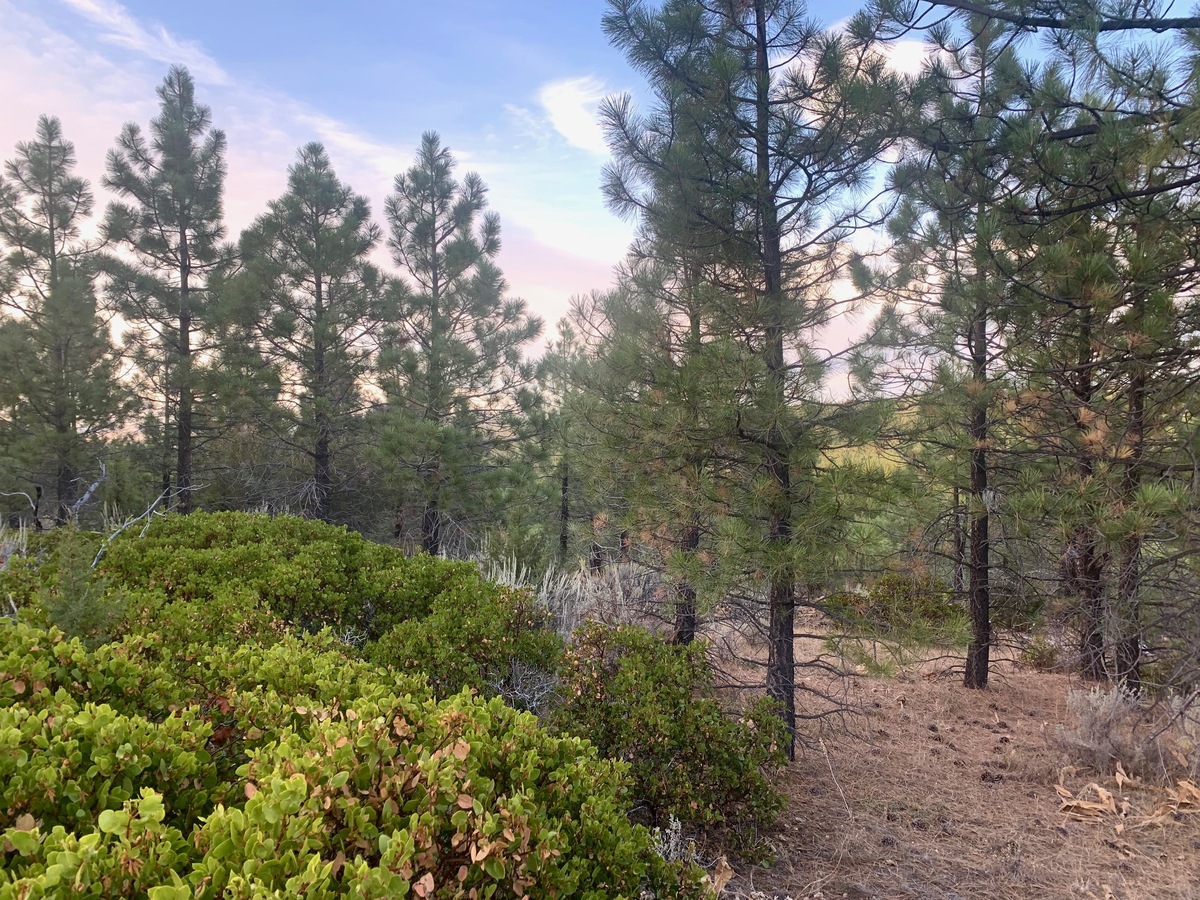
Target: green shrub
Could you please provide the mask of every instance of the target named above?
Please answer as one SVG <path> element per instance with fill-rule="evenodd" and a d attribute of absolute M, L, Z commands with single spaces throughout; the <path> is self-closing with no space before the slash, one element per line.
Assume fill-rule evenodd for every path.
<path fill-rule="evenodd" d="M 881 638 L 888 638 L 914 645 L 942 644 L 963 645 L 969 640 L 969 619 L 965 610 L 955 599 L 944 583 L 928 575 L 913 575 L 898 573 L 888 573 L 879 577 L 865 593 L 843 592 L 830 597 L 824 604 L 825 610 L 851 632 Z"/>
<path fill-rule="evenodd" d="M 481 693 L 495 693 L 514 662 L 549 674 L 555 670 L 561 649 L 561 639 L 550 626 L 549 617 L 529 591 L 505 587 L 483 581 L 476 573 L 472 578 L 456 579 L 454 584 L 435 595 L 427 616 L 399 623 L 375 643 L 368 644 L 363 653 L 371 660 L 398 670 L 426 674 L 440 696 L 449 696 L 468 686 Z"/>
<path fill-rule="evenodd" d="M 392 564 L 379 567 L 369 597 L 375 609 L 372 636 L 378 636 L 386 633 L 398 623 L 428 616 L 433 611 L 437 598 L 445 594 L 460 593 L 465 589 L 480 584 L 479 568 L 473 563 L 447 560 L 422 554 L 408 558 L 393 548 L 378 547 L 394 557 Z"/>
<path fill-rule="evenodd" d="M 280 640 L 288 631 L 288 627 L 253 589 L 240 583 L 230 581 L 213 586 L 208 596 L 202 599 L 172 599 L 156 588 L 135 588 L 126 591 L 127 630 L 133 633 L 155 634 L 167 647 L 183 648 L 198 643 L 235 646 L 248 641 L 265 644 Z"/>
<path fill-rule="evenodd" d="M 307 638 L 286 635 L 273 645 L 191 646 L 178 659 L 151 633 L 89 651 L 81 642 L 23 625 L 0 627 L 0 764 L 3 786 L 0 846 L 0 898 L 61 896 L 184 898 L 287 896 L 367 897 L 434 896 L 633 897 L 647 889 L 662 898 L 705 896 L 699 871 L 667 863 L 655 854 L 650 833 L 627 822 L 624 768 L 577 738 L 551 736 L 528 714 L 466 694 L 436 703 L 423 682 L 344 657 L 329 633 Z M 126 711 L 75 699 L 78 695 L 120 697 Z M 141 705 L 163 713 L 157 723 L 128 710 Z"/>
<path fill-rule="evenodd" d="M 766 701 L 758 702 L 739 721 L 725 714 L 713 696 L 711 680 L 702 645 L 675 646 L 640 629 L 593 626 L 578 635 L 567 652 L 561 670 L 561 706 L 551 717 L 556 728 L 586 737 L 605 755 L 629 763 L 634 799 L 650 823 L 663 826 L 671 815 L 687 824 L 738 826 L 770 824 L 782 806 L 782 799 L 767 780 L 766 771 L 785 762 L 786 737 L 782 722 Z"/>
<path fill-rule="evenodd" d="M 138 799 L 128 801 L 119 810 L 106 810 L 92 823 L 75 834 L 59 824 L 46 832 L 28 816 L 0 834 L 0 859 L 0 899 L 36 900 L 61 897 L 98 898 L 126 897 L 137 898 L 193 897 L 192 891 L 174 894 L 164 893 L 173 883 L 180 891 L 185 887 L 178 873 L 190 870 L 194 855 L 180 831 L 164 824 L 165 806 L 162 797 L 146 789 Z"/>
<path fill-rule="evenodd" d="M 93 646 L 106 640 L 122 618 L 121 598 L 90 568 L 100 542 L 99 536 L 69 526 L 29 535 L 22 553 L 9 559 L 0 572 L 0 597 L 6 609 L 16 607 L 20 621 L 36 625 L 55 625 L 67 633 L 84 639 Z"/>
<path fill-rule="evenodd" d="M 120 589 L 153 589 L 169 602 L 188 601 L 206 603 L 235 584 L 240 600 L 257 602 L 288 623 L 305 630 L 317 630 L 324 626 L 347 627 L 358 623 L 375 590 L 371 583 L 378 570 L 382 555 L 357 534 L 320 523 L 288 517 L 226 512 L 166 516 L 156 520 L 143 536 L 128 531 L 110 543 L 100 563 L 101 571 Z M 396 552 L 395 563 L 404 559 Z"/>
<path fill-rule="evenodd" d="M 58 529 L 53 577 L 43 578 L 36 600 L 44 610 L 50 622 L 63 630 L 66 634 L 78 637 L 86 644 L 93 647 L 112 639 L 124 617 L 125 599 L 119 591 L 112 590 L 104 578 L 91 569 L 98 545 L 94 535 L 84 534 L 73 526 Z"/>
<path fill-rule="evenodd" d="M 1058 647 L 1047 639 L 1045 635 L 1034 635 L 1021 651 L 1020 658 L 1022 663 L 1040 671 L 1050 671 L 1056 669 L 1060 663 L 1060 652 Z"/>
<path fill-rule="evenodd" d="M 59 629 L 43 630 L 26 624 L 0 625 L 0 709 L 22 704 L 37 708 L 61 692 L 78 702 L 111 703 L 118 711 L 134 713 L 147 710 L 156 698 L 163 698 L 157 686 L 157 673 L 144 664 L 143 639 L 131 639 L 124 645 L 108 644 L 91 651 L 78 639 L 65 637 Z M 158 708 L 165 709 L 169 700 Z"/>
<path fill-rule="evenodd" d="M 45 825 L 73 828 L 81 821 L 90 822 L 103 810 L 119 808 L 146 788 L 168 796 L 169 822 L 178 825 L 192 824 L 211 809 L 217 784 L 216 770 L 205 747 L 211 734 L 211 725 L 201 720 L 194 708 L 155 724 L 139 716 L 123 716 L 107 705 L 76 704 L 61 692 L 53 702 L 36 711 L 25 705 L 0 710 L 0 807 L 9 819 L 28 814 Z"/>
<path fill-rule="evenodd" d="M 604 897 L 633 895 L 644 881 L 659 881 L 668 870 L 655 859 L 645 832 L 630 826 L 625 818 L 619 766 L 598 759 L 593 749 L 573 738 L 554 738 L 538 729 L 535 719 L 500 704 L 461 695 L 443 703 L 388 700 L 361 704 L 327 718 L 312 710 L 314 720 L 305 735 L 293 734 L 260 749 L 243 769 L 250 798 L 241 809 L 218 809 L 196 834 L 196 846 L 204 853 L 203 876 L 220 893 L 242 877 L 270 890 L 289 891 L 289 881 L 306 875 L 335 883 L 341 875 L 372 886 L 374 896 L 403 896 L 403 885 L 425 883 L 457 896 L 501 884 L 505 895 Z M 321 873 L 324 860 L 345 859 L 346 870 Z"/>
<path fill-rule="evenodd" d="M 160 613 L 165 608 L 179 618 L 177 630 L 198 637 L 213 635 L 215 640 L 245 639 L 254 628 L 277 633 L 285 627 L 314 632 L 326 627 L 367 640 L 377 638 L 399 623 L 429 615 L 438 596 L 481 583 L 476 565 L 421 556 L 408 557 L 398 549 L 368 542 L 359 534 L 321 523 L 283 516 L 226 512 L 161 517 L 143 534 L 123 533 L 108 546 L 99 566 L 114 588 L 136 593 L 130 600 L 135 627 L 161 631 Z M 173 604 L 197 604 L 190 612 Z"/>

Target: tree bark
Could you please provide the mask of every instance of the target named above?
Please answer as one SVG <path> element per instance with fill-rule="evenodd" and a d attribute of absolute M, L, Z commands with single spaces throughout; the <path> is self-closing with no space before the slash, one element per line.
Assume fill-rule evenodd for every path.
<path fill-rule="evenodd" d="M 569 471 L 567 463 L 564 461 L 561 466 L 560 501 L 559 530 L 559 559 L 560 565 L 565 565 L 569 546 L 569 519 L 570 515 L 569 494 Z"/>
<path fill-rule="evenodd" d="M 313 336 L 315 395 L 312 399 L 314 403 L 314 424 L 316 435 L 313 454 L 314 464 L 314 488 L 316 503 L 315 514 L 318 519 L 325 522 L 331 521 L 332 468 L 330 443 L 331 427 L 326 409 L 329 398 L 328 374 L 326 368 L 324 337 L 323 331 L 325 311 L 324 285 L 321 273 L 317 271 L 315 275 Z"/>
<path fill-rule="evenodd" d="M 427 501 L 424 509 L 422 521 L 422 550 L 432 556 L 438 556 L 441 550 L 441 519 L 437 493 L 435 487 L 435 492 Z"/>
<path fill-rule="evenodd" d="M 694 642 L 697 630 L 696 588 L 689 579 L 683 579 L 676 587 L 675 617 L 673 643 L 680 645 L 686 645 Z M 699 545 L 700 529 L 695 522 L 685 528 L 681 545 L 683 552 L 689 556 L 695 553 Z"/>
<path fill-rule="evenodd" d="M 187 515 L 192 510 L 193 462 L 192 438 L 193 434 L 193 402 L 191 365 L 192 361 L 191 333 L 192 325 L 190 274 L 190 254 L 186 229 L 180 229 L 180 301 L 177 336 L 179 360 L 176 369 L 178 397 L 177 418 L 177 456 L 174 507 L 177 512 Z"/>
<path fill-rule="evenodd" d="M 1119 630 L 1114 649 L 1115 677 L 1131 694 L 1141 691 L 1141 579 L 1143 538 L 1140 532 L 1134 531 L 1124 537 L 1121 543 L 1116 602 L 1116 619 Z M 1147 362 L 1141 358 L 1142 351 L 1135 349 L 1128 393 L 1128 421 L 1126 439 L 1128 450 L 1122 475 L 1121 494 L 1125 505 L 1134 504 L 1143 479 L 1144 442 L 1146 426 Z M 1133 303 L 1133 323 L 1139 347 L 1144 345 L 1144 300 L 1139 296 Z"/>
<path fill-rule="evenodd" d="M 987 377 L 987 328 L 986 307 L 981 300 L 972 324 L 970 345 L 973 385 L 978 394 L 971 404 L 969 434 L 972 441 L 970 456 L 970 491 L 974 506 L 971 513 L 970 536 L 970 555 L 968 567 L 969 587 L 969 606 L 972 625 L 972 639 L 967 653 L 964 686 L 976 689 L 987 688 L 991 638 L 990 625 L 990 547 L 989 536 L 990 514 L 988 488 L 988 404 L 985 393 Z"/>
<path fill-rule="evenodd" d="M 795 602 L 795 571 L 790 559 L 792 504 L 791 480 L 787 436 L 781 423 L 787 412 L 783 303 L 781 233 L 771 177 L 770 86 L 766 0 L 755 0 L 755 69 L 756 81 L 754 138 L 756 158 L 757 202 L 761 239 L 765 307 L 767 314 L 763 355 L 767 373 L 768 403 L 773 407 L 765 437 L 763 467 L 773 489 L 768 525 L 768 552 L 770 557 L 767 693 L 779 703 L 788 734 L 788 757 L 794 760 L 796 723 L 794 632 Z"/>
<path fill-rule="evenodd" d="M 1104 575 L 1105 562 L 1094 525 L 1089 522 L 1081 525 L 1072 537 L 1068 552 L 1068 577 L 1072 583 L 1068 585 L 1079 593 L 1082 624 L 1080 638 L 1081 673 L 1085 679 L 1100 681 L 1106 678 Z M 1076 468 L 1082 485 L 1088 484 L 1095 475 L 1094 453 L 1083 442 L 1094 400 L 1093 370 L 1096 364 L 1092 338 L 1093 310 L 1089 305 L 1083 312 L 1077 342 L 1076 374 L 1071 384 L 1077 409 L 1074 425 L 1079 444 Z"/>

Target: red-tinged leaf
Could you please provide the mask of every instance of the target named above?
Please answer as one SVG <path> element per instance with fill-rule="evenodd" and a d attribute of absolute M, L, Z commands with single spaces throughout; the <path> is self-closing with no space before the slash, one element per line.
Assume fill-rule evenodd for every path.
<path fill-rule="evenodd" d="M 214 729 L 210 741 L 213 746 L 218 747 L 228 743 L 234 736 L 234 729 L 228 725 L 221 725 Z"/>
<path fill-rule="evenodd" d="M 460 794 L 457 799 L 457 805 L 464 810 L 469 810 L 473 808 L 474 802 L 473 798 L 467 794 Z"/>

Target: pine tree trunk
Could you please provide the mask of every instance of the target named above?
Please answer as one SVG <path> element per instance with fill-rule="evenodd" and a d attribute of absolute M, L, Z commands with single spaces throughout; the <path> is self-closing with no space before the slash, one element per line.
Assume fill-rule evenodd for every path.
<path fill-rule="evenodd" d="M 1103 574 L 1103 564 L 1095 542 L 1096 538 L 1090 528 L 1085 528 L 1086 536 L 1080 538 L 1081 544 L 1075 551 L 1079 558 L 1073 563 L 1077 568 L 1083 623 L 1080 637 L 1081 675 L 1088 680 L 1099 681 L 1106 679 L 1104 622 L 1105 616 Z"/>
<path fill-rule="evenodd" d="M 61 341 L 56 341 L 54 348 L 57 388 L 53 403 L 53 425 L 55 433 L 55 480 L 56 500 L 54 520 L 57 527 L 67 524 L 71 517 L 71 511 L 76 495 L 76 475 L 73 464 L 72 453 L 75 434 L 75 426 L 68 406 L 69 393 L 66 350 Z"/>
<path fill-rule="evenodd" d="M 756 115 L 754 136 L 756 153 L 757 211 L 760 219 L 766 317 L 764 352 L 767 376 L 768 403 L 774 411 L 764 441 L 764 469 L 772 489 L 767 538 L 770 563 L 767 692 L 779 702 L 789 736 L 788 757 L 794 760 L 796 723 L 794 633 L 795 601 L 795 571 L 790 559 L 792 505 L 791 478 L 786 435 L 780 423 L 787 413 L 782 276 L 782 247 L 776 202 L 771 181 L 770 68 L 765 0 L 755 0 L 756 85 L 755 104 Z"/>
<path fill-rule="evenodd" d="M 190 264 L 189 249 L 186 231 L 180 231 L 180 303 L 177 338 L 179 359 L 176 373 L 178 381 L 176 487 L 174 508 L 180 513 L 187 514 L 192 510 L 193 459 L 192 448 L 193 420 L 192 364 L 190 290 Z"/>
<path fill-rule="evenodd" d="M 1119 630 L 1115 648 L 1115 677 L 1129 691 L 1136 694 L 1141 688 L 1140 664 L 1141 660 L 1141 578 L 1143 539 L 1140 532 L 1134 531 L 1121 541 L 1116 603 L 1116 617 Z M 1126 506 L 1134 503 L 1143 479 L 1144 440 L 1146 427 L 1147 363 L 1136 350 L 1128 393 L 1128 422 L 1126 440 L 1128 451 L 1122 475 L 1121 494 Z M 1134 322 L 1139 340 L 1143 338 L 1144 301 L 1139 297 L 1133 303 Z"/>
<path fill-rule="evenodd" d="M 312 399 L 314 406 L 314 423 L 316 434 L 313 454 L 314 464 L 314 488 L 316 503 L 315 514 L 318 519 L 325 522 L 331 521 L 331 502 L 332 480 L 330 438 L 331 427 L 326 409 L 330 394 L 326 366 L 324 340 L 324 326 L 325 304 L 323 279 L 319 272 L 315 274 L 313 335 L 315 395 Z"/>
<path fill-rule="evenodd" d="M 72 467 L 60 454 L 60 458 L 56 473 L 56 498 L 55 523 L 57 527 L 67 524 L 71 518 L 71 509 L 75 501 L 76 476 Z"/>
<path fill-rule="evenodd" d="M 696 588 L 691 581 L 685 579 L 678 584 L 676 590 L 675 616 L 673 642 L 678 645 L 686 645 L 694 642 L 697 630 Z M 691 556 L 698 550 L 700 531 L 698 525 L 692 522 L 685 530 L 681 544 L 681 548 L 685 555 Z"/>
<path fill-rule="evenodd" d="M 317 437 L 314 448 L 314 489 L 316 502 L 315 515 L 320 521 L 330 522 L 332 517 L 331 504 L 332 481 L 331 464 L 331 455 L 328 424 L 324 422 L 318 416 Z"/>
<path fill-rule="evenodd" d="M 431 556 L 438 556 L 441 551 L 441 518 L 439 506 L 439 496 L 435 487 L 433 495 L 426 502 L 422 519 L 422 550 Z"/>
<path fill-rule="evenodd" d="M 565 460 L 561 466 L 560 503 L 559 528 L 559 564 L 565 567 L 569 545 L 569 520 L 570 516 L 569 493 L 569 470 Z"/>
<path fill-rule="evenodd" d="M 1104 576 L 1105 562 L 1094 525 L 1089 522 L 1081 525 L 1073 536 L 1068 551 L 1071 556 L 1068 574 L 1079 594 L 1082 625 L 1080 637 L 1081 675 L 1088 680 L 1099 681 L 1106 679 Z M 1087 485 L 1095 476 L 1095 455 L 1084 442 L 1094 398 L 1093 370 L 1096 364 L 1092 338 L 1093 310 L 1089 305 L 1083 312 L 1077 339 L 1076 373 L 1071 385 L 1077 409 L 1074 426 L 1079 447 L 1076 467 L 1081 485 Z M 1085 292 L 1085 302 L 1091 299 Z"/>
<path fill-rule="evenodd" d="M 953 542 L 954 548 L 952 582 L 952 589 L 956 602 L 962 602 L 966 592 L 966 538 L 960 488 L 956 483 L 953 488 L 952 506 L 953 510 Z"/>
<path fill-rule="evenodd" d="M 969 573 L 969 607 L 972 626 L 972 639 L 967 652 L 964 686 L 977 689 L 987 688 L 991 637 L 990 628 L 990 552 L 989 534 L 990 514 L 988 492 L 988 405 L 984 391 L 987 377 L 987 328 L 986 307 L 980 305 L 971 329 L 972 378 L 975 389 L 979 392 L 971 405 L 969 433 L 972 443 L 970 455 L 970 490 L 974 506 L 971 515 Z"/>

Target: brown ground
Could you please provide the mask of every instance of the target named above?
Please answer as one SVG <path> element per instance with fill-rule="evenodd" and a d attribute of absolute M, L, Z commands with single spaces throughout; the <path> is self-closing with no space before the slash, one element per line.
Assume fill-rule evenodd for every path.
<path fill-rule="evenodd" d="M 1200 815 L 1167 815 L 1165 824 L 1131 827 L 1170 798 L 1161 786 L 1118 784 L 1113 776 L 1064 768 L 1063 750 L 1046 736 L 1069 718 L 1064 698 L 1076 684 L 1068 676 L 1036 672 L 1006 663 L 997 667 L 987 691 L 966 691 L 948 662 L 920 665 L 890 679 L 856 676 L 843 681 L 847 702 L 859 712 L 846 717 L 838 729 L 812 727 L 805 747 L 782 778 L 790 802 L 776 830 L 762 838 L 774 850 L 775 864 L 764 869 L 733 862 L 739 871 L 723 892 L 725 898 L 917 898 L 932 900 L 978 900 L 1000 898 L 1089 898 L 1096 900 L 1200 900 Z M 1100 801 L 1089 781 L 1112 792 L 1114 805 L 1129 801 L 1124 814 L 1099 811 L 1090 822 L 1066 815 L 1057 783 L 1073 796 Z"/>

